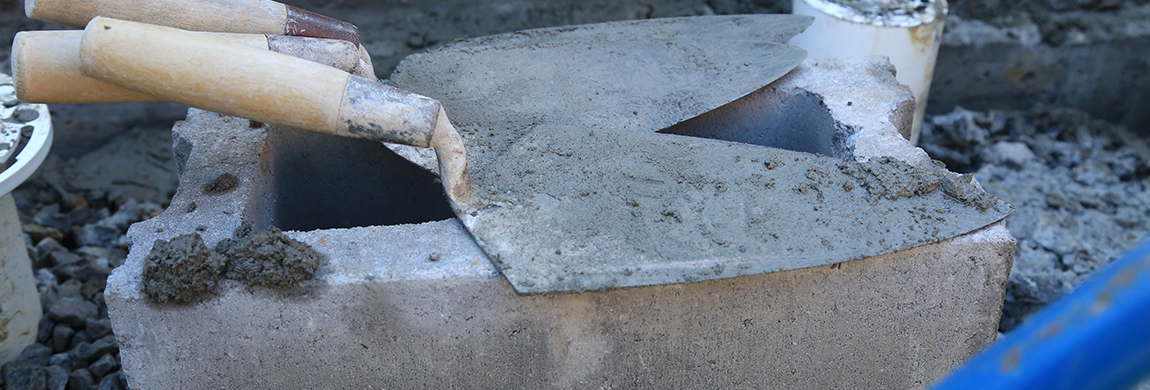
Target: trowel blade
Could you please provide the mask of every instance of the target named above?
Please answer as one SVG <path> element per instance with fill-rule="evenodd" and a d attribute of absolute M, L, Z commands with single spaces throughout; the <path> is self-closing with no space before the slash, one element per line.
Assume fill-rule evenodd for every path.
<path fill-rule="evenodd" d="M 438 50 L 405 58 L 391 77 L 393 85 L 439 99 L 465 138 L 486 137 L 485 143 L 509 145 L 531 126 L 549 123 L 583 127 L 620 128 L 654 132 L 696 116 L 749 94 L 794 69 L 807 55 L 801 48 L 778 43 L 795 35 L 811 23 L 811 17 L 791 15 L 750 15 L 660 19 L 606 23 L 532 30 L 456 42 Z"/>
<path fill-rule="evenodd" d="M 806 54 L 800 49 L 779 43 L 811 23 L 809 18 L 787 15 L 705 17 L 611 23 L 529 31 L 465 41 L 403 60 L 391 80 L 395 86 L 440 99 L 463 136 L 476 196 L 490 207 L 460 217 L 486 253 L 520 293 L 572 291 L 694 281 L 829 264 L 905 249 L 959 235 L 1003 219 L 1010 206 L 996 201 L 956 199 L 935 189 L 897 200 L 869 193 L 875 184 L 850 164 L 839 167 L 841 160 L 759 146 L 654 133 L 756 91 L 794 68 Z"/>
<path fill-rule="evenodd" d="M 698 281 L 831 264 L 894 252 L 944 240 L 1001 221 L 1013 208 L 976 188 L 968 179 L 936 168 L 915 168 L 895 159 L 862 163 L 769 147 L 671 135 L 582 128 L 539 126 L 500 156 L 506 162 L 487 172 L 486 185 L 500 190 L 483 194 L 498 205 L 462 221 L 519 293 L 573 291 Z"/>

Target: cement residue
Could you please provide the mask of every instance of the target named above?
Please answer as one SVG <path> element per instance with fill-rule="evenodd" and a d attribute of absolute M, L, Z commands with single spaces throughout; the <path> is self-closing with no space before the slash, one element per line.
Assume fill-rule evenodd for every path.
<path fill-rule="evenodd" d="M 320 263 L 320 255 L 308 245 L 293 239 L 284 234 L 277 228 L 273 226 L 255 233 L 242 227 L 237 230 L 236 237 L 222 241 L 215 248 L 227 258 L 227 278 L 239 280 L 249 285 L 279 288 L 285 288 L 293 286 L 304 280 L 311 278 Z"/>
<path fill-rule="evenodd" d="M 1080 283 L 1083 279 L 1150 235 L 1150 145 L 1124 128 L 1093 118 L 1076 110 L 1040 107 L 1028 112 L 1009 111 L 975 112 L 959 109 L 947 115 L 935 116 L 924 121 L 921 146 L 935 158 L 942 160 L 952 169 L 972 173 L 987 191 L 995 194 L 1019 208 L 1006 221 L 1010 231 L 1018 240 L 1001 326 L 1004 331 L 1012 329 L 1026 317 Z"/>
<path fill-rule="evenodd" d="M 152 301 L 186 303 L 193 302 L 212 292 L 220 279 L 235 279 L 252 286 L 288 288 L 312 277 L 320 262 L 321 256 L 308 245 L 288 237 L 277 228 L 273 227 L 257 232 L 251 232 L 250 226 L 245 225 L 237 229 L 234 237 L 219 242 L 213 250 L 206 247 L 198 234 L 194 233 L 179 236 L 169 241 L 157 240 L 145 261 L 142 279 L 143 291 Z"/>
<path fill-rule="evenodd" d="M 224 257 L 206 247 L 199 234 L 193 233 L 179 236 L 169 241 L 157 240 L 145 261 L 142 274 L 142 286 L 144 294 L 154 301 L 163 303 L 169 301 L 182 303 L 193 302 L 214 290 L 224 267 Z"/>
<path fill-rule="evenodd" d="M 839 169 L 859 182 L 869 195 L 876 198 L 883 197 L 892 200 L 924 195 L 940 190 L 946 195 L 962 202 L 966 205 L 985 211 L 997 204 L 997 198 L 985 192 L 972 182 L 973 177 L 969 175 L 956 175 L 946 171 L 942 163 L 937 161 L 930 167 L 915 167 L 893 157 L 882 157 L 865 162 L 845 161 L 838 165 Z"/>
<path fill-rule="evenodd" d="M 871 168 L 891 195 L 869 199 L 860 182 L 838 169 L 841 159 L 744 143 L 656 133 L 662 129 L 731 102 L 770 82 L 762 73 L 776 67 L 778 58 L 753 58 L 765 45 L 745 46 L 746 36 L 731 31 L 758 28 L 746 34 L 768 34 L 773 17 L 745 16 L 738 19 L 706 18 L 607 26 L 622 35 L 610 44 L 580 45 L 561 40 L 551 43 L 541 32 L 460 43 L 405 60 L 391 81 L 397 86 L 440 99 L 466 143 L 475 196 L 491 206 L 460 216 L 479 244 L 520 293 L 570 291 L 697 281 L 828 264 L 908 249 L 966 233 L 1001 220 L 1012 209 L 1001 201 L 984 209 L 970 206 L 972 194 L 921 189 L 897 179 L 880 164 Z M 646 40 L 644 35 L 667 29 L 710 37 L 706 39 Z M 931 181 L 924 172 L 917 181 Z M 594 33 L 584 25 L 581 33 Z"/>
<path fill-rule="evenodd" d="M 984 211 L 940 190 L 942 179 L 920 171 L 919 179 L 895 180 L 894 163 L 872 163 L 869 170 L 856 166 L 882 196 L 870 196 L 861 181 L 838 169 L 843 160 L 786 150 L 669 135 L 566 128 L 539 128 L 511 147 L 498 164 L 478 164 L 474 172 L 486 178 L 477 194 L 500 204 L 474 219 L 473 233 L 519 292 L 579 291 L 606 287 L 695 281 L 803 267 L 856 259 L 910 248 L 962 234 L 1002 219 L 1011 208 L 1000 202 Z"/>
<path fill-rule="evenodd" d="M 203 190 L 204 194 L 214 195 L 221 194 L 229 191 L 235 187 L 239 183 L 239 179 L 230 173 L 224 173 L 219 175 L 216 179 L 204 185 Z"/>

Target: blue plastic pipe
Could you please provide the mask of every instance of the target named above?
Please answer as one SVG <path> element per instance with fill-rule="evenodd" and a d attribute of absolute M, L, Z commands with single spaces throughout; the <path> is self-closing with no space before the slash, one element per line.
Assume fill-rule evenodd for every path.
<path fill-rule="evenodd" d="M 983 353 L 977 356 L 936 385 L 933 389 L 1128 389 L 1150 374 L 1150 242 L 1146 242 L 1092 277 L 1069 294 L 1048 306 Z"/>

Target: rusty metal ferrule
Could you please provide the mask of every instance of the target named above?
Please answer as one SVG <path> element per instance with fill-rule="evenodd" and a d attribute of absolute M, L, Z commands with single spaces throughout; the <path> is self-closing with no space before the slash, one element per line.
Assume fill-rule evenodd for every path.
<path fill-rule="evenodd" d="M 290 35 L 343 40 L 359 45 L 360 41 L 358 28 L 353 24 L 288 5 L 285 10 L 287 14 L 284 34 Z"/>

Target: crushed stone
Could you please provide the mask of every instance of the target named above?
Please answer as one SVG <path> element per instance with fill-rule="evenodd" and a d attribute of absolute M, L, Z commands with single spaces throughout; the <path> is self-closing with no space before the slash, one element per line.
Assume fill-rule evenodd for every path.
<path fill-rule="evenodd" d="M 973 173 L 986 191 L 1015 206 L 1017 210 L 1006 219 L 1007 227 L 1018 241 L 1014 265 L 1007 288 L 1004 311 L 1000 327 L 1003 332 L 1013 329 L 1027 317 L 1081 283 L 1087 277 L 1150 236 L 1150 145 L 1121 126 L 1102 121 L 1074 109 L 1041 106 L 1029 111 L 1005 111 L 975 112 L 959 108 L 949 114 L 929 117 L 923 123 L 921 147 L 954 171 Z"/>

